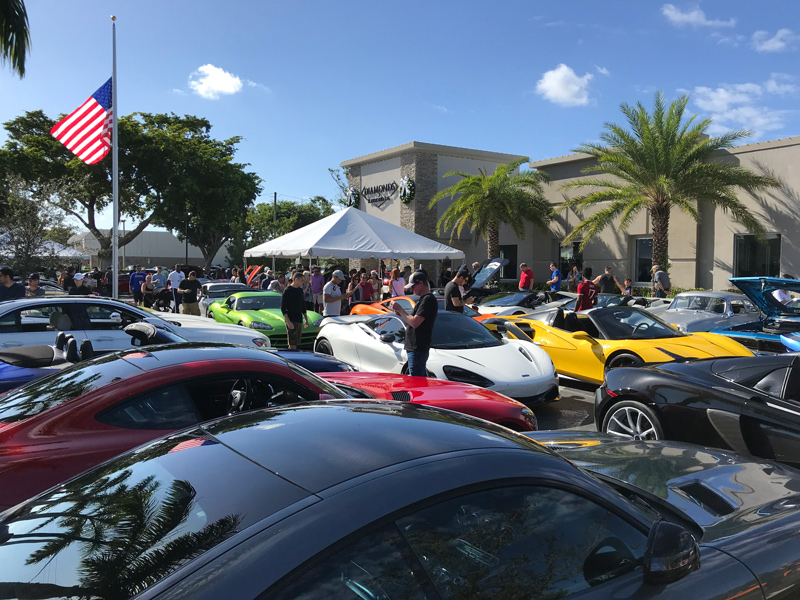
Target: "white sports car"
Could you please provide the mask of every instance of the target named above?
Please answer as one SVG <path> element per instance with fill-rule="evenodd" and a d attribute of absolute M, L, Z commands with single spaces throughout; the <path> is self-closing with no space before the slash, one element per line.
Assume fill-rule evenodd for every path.
<path fill-rule="evenodd" d="M 130 336 L 123 331 L 124 326 L 143 321 L 152 322 L 191 341 L 204 342 L 227 342 L 259 347 L 270 347 L 269 339 L 258 332 L 233 325 L 222 324 L 197 316 L 150 311 L 115 300 L 93 296 L 64 296 L 56 297 L 29 298 L 0 302 L 0 350 L 36 345 L 48 345 L 53 343 L 56 333 L 60 331 L 73 335 L 76 340 L 89 339 L 95 351 L 108 352 L 130 348 Z"/>
<path fill-rule="evenodd" d="M 473 319 L 458 313 L 439 311 L 433 330 L 431 347 L 427 367 L 430 376 L 484 387 L 516 399 L 529 406 L 555 400 L 559 397 L 558 380 L 552 361 L 546 352 L 539 347 L 516 340 L 499 339 Z M 407 373 L 408 369 L 406 353 L 404 349 L 405 326 L 397 316 L 383 314 L 328 317 L 323 320 L 314 348 L 318 352 L 332 355 L 355 366 L 361 371 Z"/>

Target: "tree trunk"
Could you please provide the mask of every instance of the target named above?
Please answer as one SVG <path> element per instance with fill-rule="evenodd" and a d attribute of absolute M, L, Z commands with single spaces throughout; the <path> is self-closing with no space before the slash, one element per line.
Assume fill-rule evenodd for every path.
<path fill-rule="evenodd" d="M 669 228 L 670 208 L 668 204 L 658 204 L 651 210 L 653 233 L 653 256 L 652 263 L 660 266 L 662 270 L 667 271 L 669 266 L 668 261 L 668 242 Z"/>
<path fill-rule="evenodd" d="M 486 235 L 488 259 L 498 258 L 499 254 L 499 227 L 497 223 L 490 223 L 487 228 L 487 237 Z"/>

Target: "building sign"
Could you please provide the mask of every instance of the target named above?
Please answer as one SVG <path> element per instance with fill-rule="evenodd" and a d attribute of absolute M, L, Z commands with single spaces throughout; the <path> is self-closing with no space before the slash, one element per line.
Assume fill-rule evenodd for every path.
<path fill-rule="evenodd" d="M 374 204 L 379 207 L 392 198 L 398 190 L 398 184 L 393 181 L 392 183 L 368 187 L 363 187 L 359 195 L 370 204 Z"/>

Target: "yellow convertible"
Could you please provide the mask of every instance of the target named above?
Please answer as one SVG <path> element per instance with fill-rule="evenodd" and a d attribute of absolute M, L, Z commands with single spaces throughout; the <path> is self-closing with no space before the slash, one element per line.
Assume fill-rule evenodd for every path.
<path fill-rule="evenodd" d="M 752 356 L 751 352 L 739 343 L 725 336 L 711 333 L 699 333 L 686 334 L 643 310 L 633 307 L 614 306 L 605 308 L 596 308 L 578 313 L 555 310 L 543 320 L 532 319 L 526 315 L 510 316 L 485 320 L 484 325 L 509 337 L 530 341 L 547 351 L 559 374 L 597 384 L 602 383 L 607 369 L 625 366 L 639 366 L 693 358 Z"/>

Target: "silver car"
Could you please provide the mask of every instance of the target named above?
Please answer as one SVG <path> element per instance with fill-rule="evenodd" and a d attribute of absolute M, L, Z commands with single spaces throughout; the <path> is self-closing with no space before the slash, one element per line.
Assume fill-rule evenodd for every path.
<path fill-rule="evenodd" d="M 742 294 L 730 292 L 704 291 L 690 291 L 677 294 L 672 301 L 668 309 L 662 312 L 659 316 L 664 320 L 676 326 L 683 332 L 706 332 L 718 327 L 728 327 L 758 320 L 760 312 L 757 306 Z"/>
<path fill-rule="evenodd" d="M 203 295 L 199 302 L 199 308 L 202 316 L 207 317 L 207 309 L 210 304 L 220 299 L 224 299 L 237 292 L 244 291 L 253 291 L 248 285 L 243 283 L 219 282 L 209 282 L 202 285 Z"/>

